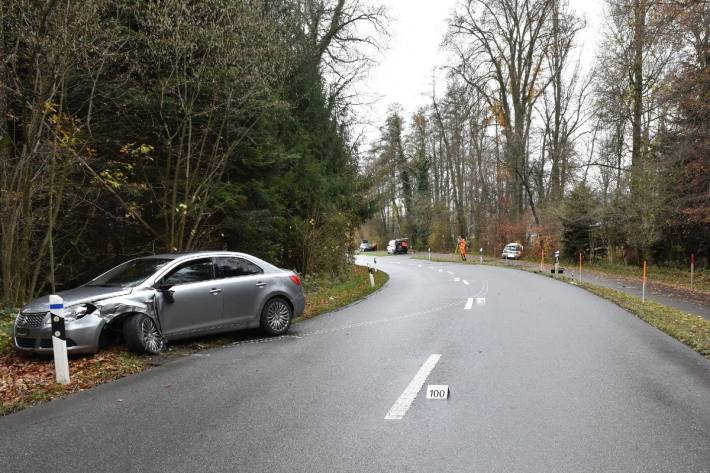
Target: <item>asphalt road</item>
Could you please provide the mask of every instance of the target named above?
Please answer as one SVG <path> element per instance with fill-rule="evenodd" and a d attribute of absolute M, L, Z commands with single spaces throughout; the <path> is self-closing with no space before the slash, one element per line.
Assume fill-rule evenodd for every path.
<path fill-rule="evenodd" d="M 696 291 L 691 291 L 687 288 L 672 287 L 654 280 L 652 274 L 646 286 L 646 299 L 710 320 L 710 297 L 703 293 Z M 617 276 L 584 270 L 583 275 L 584 281 L 626 293 L 641 298 L 642 294 L 642 288 L 641 277 L 636 278 Z M 510 260 L 504 263 L 504 260 L 497 260 L 502 264 L 507 264 L 511 266 L 523 266 L 534 270 L 538 269 L 539 264 L 524 260 Z M 577 268 L 573 265 L 563 265 L 565 275 L 576 279 L 578 275 Z M 432 253 L 432 258 L 458 259 L 458 255 L 441 253 Z M 545 272 L 551 271 L 553 266 L 548 262 L 545 266 Z M 477 255 L 469 255 L 469 261 L 476 261 Z"/>
<path fill-rule="evenodd" d="M 601 472 L 710 472 L 710 362 L 683 345 L 613 305 L 571 285 L 519 271 L 498 268 L 422 262 L 401 257 L 378 258 L 379 266 L 392 276 L 386 287 L 357 305 L 295 325 L 290 336 L 277 339 L 257 339 L 183 358 L 134 376 L 0 419 L 0 469 L 4 472 L 65 471 L 78 472 Z M 452 393 L 448 401 L 424 399 L 427 384 L 449 384 Z M 385 419 L 396 410 L 400 418 Z M 441 355 L 432 367 L 432 355 Z"/>

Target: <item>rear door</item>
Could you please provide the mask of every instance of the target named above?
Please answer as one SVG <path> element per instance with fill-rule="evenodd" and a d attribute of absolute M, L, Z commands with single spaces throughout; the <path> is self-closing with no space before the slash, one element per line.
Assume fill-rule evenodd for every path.
<path fill-rule="evenodd" d="M 244 325 L 258 320 L 260 316 L 260 310 L 270 289 L 271 280 L 258 265 L 244 258 L 236 257 L 216 257 L 217 276 L 224 291 L 223 306 L 224 322 L 231 325 Z"/>
<path fill-rule="evenodd" d="M 215 279 L 213 258 L 207 257 L 188 261 L 179 265 L 168 273 L 162 280 L 162 285 L 170 285 L 170 293 L 161 294 L 157 296 L 159 315 L 163 332 L 167 337 L 172 337 L 208 331 L 223 324 L 222 319 L 223 296 L 221 284 Z"/>

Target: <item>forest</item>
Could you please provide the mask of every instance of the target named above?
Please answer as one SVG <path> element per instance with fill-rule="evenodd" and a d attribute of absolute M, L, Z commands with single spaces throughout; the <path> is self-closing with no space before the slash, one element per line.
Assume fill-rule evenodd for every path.
<path fill-rule="evenodd" d="M 354 233 L 369 213 L 365 184 L 350 129 L 350 85 L 367 68 L 369 47 L 378 47 L 374 38 L 358 36 L 362 23 L 375 32 L 383 27 L 383 9 L 348 0 L 202 0 L 196 3 L 177 0 L 97 0 L 59 1 L 2 0 L 0 14 L 0 301 L 15 305 L 35 295 L 74 286 L 127 259 L 153 253 L 225 248 L 251 253 L 302 273 L 337 273 L 344 268 Z"/>
<path fill-rule="evenodd" d="M 388 18 L 384 6 L 365 0 L 46 0 L 2 0 L 0 12 L 0 302 L 16 305 L 38 294 L 70 288 L 127 259 L 148 254 L 223 248 L 251 253 L 303 274 L 337 275 L 345 269 L 360 236 L 382 241 L 406 235 L 417 249 L 450 250 L 459 234 L 492 253 L 511 240 L 523 243 L 532 251 L 562 249 L 566 254 L 638 264 L 643 259 L 673 265 L 694 254 L 706 266 L 710 242 L 710 192 L 708 124 L 710 86 L 709 5 L 701 0 L 616 0 L 607 2 L 604 39 L 593 67 L 584 67 L 577 54 L 578 36 L 585 24 L 563 0 L 465 0 L 452 13 L 443 44 L 452 57 L 445 83 L 432 85 L 430 104 L 409 117 L 394 105 L 381 124 L 381 136 L 369 147 L 355 131 L 357 95 L 355 88 L 386 45 Z"/>
<path fill-rule="evenodd" d="M 498 255 L 506 242 L 524 243 L 527 253 L 536 257 L 558 250 L 575 261 L 580 253 L 586 260 L 638 265 L 644 260 L 663 265 L 688 265 L 692 254 L 706 267 L 710 245 L 710 119 L 710 4 L 700 0 L 613 0 L 605 1 L 602 37 L 593 65 L 580 58 L 580 34 L 586 22 L 563 0 L 466 0 L 455 9 L 442 43 L 452 58 L 444 83 L 432 83 L 429 105 L 406 117 L 396 103 L 381 124 L 380 137 L 368 154 L 364 170 L 374 184 L 369 194 L 378 204 L 376 214 L 363 229 L 362 236 L 378 242 L 405 235 L 421 250 L 452 252 L 458 235 L 465 235 L 476 254 L 480 246 L 487 255 Z"/>

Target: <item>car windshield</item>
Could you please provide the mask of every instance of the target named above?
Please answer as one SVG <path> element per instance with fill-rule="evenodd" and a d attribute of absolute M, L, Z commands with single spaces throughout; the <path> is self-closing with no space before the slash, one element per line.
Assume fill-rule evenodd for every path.
<path fill-rule="evenodd" d="M 173 261 L 169 258 L 142 258 L 126 262 L 112 269 L 89 282 L 86 286 L 119 287 L 133 287 L 139 284 L 145 280 L 168 262 Z"/>

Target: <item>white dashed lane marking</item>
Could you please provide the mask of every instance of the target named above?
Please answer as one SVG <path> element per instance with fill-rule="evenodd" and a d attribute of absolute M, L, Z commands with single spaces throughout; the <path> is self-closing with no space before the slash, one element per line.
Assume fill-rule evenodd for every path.
<path fill-rule="evenodd" d="M 431 354 L 402 393 L 392 406 L 385 417 L 385 420 L 399 420 L 403 418 L 420 391 L 427 378 L 438 362 L 441 357 L 441 354 Z"/>
<path fill-rule="evenodd" d="M 466 285 L 469 285 L 469 282 L 466 280 L 461 281 Z"/>
<path fill-rule="evenodd" d="M 469 310 L 472 308 L 474 300 L 474 298 L 470 297 L 469 299 L 468 297 L 466 304 L 464 308 L 464 310 Z"/>

